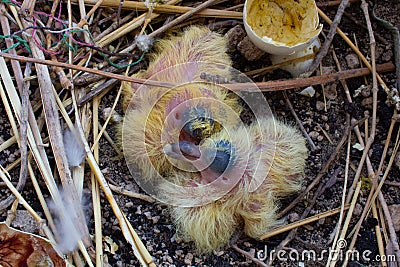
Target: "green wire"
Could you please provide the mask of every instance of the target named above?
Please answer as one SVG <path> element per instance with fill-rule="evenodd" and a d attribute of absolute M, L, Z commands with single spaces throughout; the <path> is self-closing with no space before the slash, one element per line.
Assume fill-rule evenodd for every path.
<path fill-rule="evenodd" d="M 14 6 L 18 6 L 18 5 L 8 0 L 0 0 L 2 3 Z"/>
<path fill-rule="evenodd" d="M 121 65 L 115 63 L 110 60 L 104 53 L 100 53 L 107 62 L 114 67 L 121 69 L 136 65 L 142 61 L 144 57 L 145 53 L 146 52 L 143 52 L 139 59 L 136 61 L 129 64 Z"/>
<path fill-rule="evenodd" d="M 16 35 L 5 35 L 7 36 L 0 35 L 0 39 L 15 38 L 18 42 L 14 44 L 10 47 L 2 51 L 3 52 L 5 53 L 14 48 L 15 48 L 21 44 L 26 48 L 29 53 L 31 53 L 31 50 L 27 41 L 20 37 Z"/>

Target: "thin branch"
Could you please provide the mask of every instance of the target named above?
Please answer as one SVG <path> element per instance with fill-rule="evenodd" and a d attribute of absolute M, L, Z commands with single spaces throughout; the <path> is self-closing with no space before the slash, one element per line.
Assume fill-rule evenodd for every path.
<path fill-rule="evenodd" d="M 200 11 L 196 14 L 205 17 L 228 18 L 237 19 L 242 19 L 242 12 L 228 11 L 223 10 L 211 9 L 206 8 L 206 9 Z M 164 13 L 171 14 L 181 14 L 186 13 L 196 8 L 192 8 L 194 7 L 181 6 L 165 4 L 159 4 L 154 7 L 153 11 L 160 14 Z M 128 0 L 123 2 L 122 8 L 125 9 L 137 11 L 147 11 L 148 9 L 144 2 L 130 1 Z M 106 7 L 118 8 L 119 4 L 119 1 L 108 0 L 104 0 L 101 6 Z M 95 0 L 84 0 L 86 6 L 94 5 L 99 1 Z M 78 0 L 72 0 L 72 3 L 78 3 Z"/>
<path fill-rule="evenodd" d="M 291 89 L 336 81 L 340 79 L 345 79 L 363 76 L 369 74 L 370 72 L 368 68 L 359 68 L 357 69 L 342 71 L 336 73 L 313 77 L 292 79 L 291 80 L 275 81 L 255 83 L 256 86 L 262 91 L 275 91 Z M 61 67 L 96 74 L 109 78 L 113 78 L 124 81 L 142 84 L 145 83 L 149 85 L 154 86 L 170 88 L 176 86 L 176 84 L 165 82 L 156 81 L 137 78 L 112 73 L 70 64 L 48 60 L 18 56 L 0 52 L 0 56 L 10 59 L 17 60 L 23 62 L 32 62 L 34 63 Z M 249 87 L 254 89 L 254 84 L 242 83 L 233 83 L 231 84 L 224 84 L 224 86 L 233 91 L 246 91 Z M 376 66 L 378 71 L 386 72 L 394 70 L 395 66 L 391 63 L 387 63 Z"/>
<path fill-rule="evenodd" d="M 333 21 L 331 25 L 330 26 L 329 32 L 327 36 L 323 45 L 313 61 L 312 65 L 309 68 L 308 73 L 312 73 L 317 69 L 321 62 L 328 52 L 330 46 L 336 33 L 337 27 L 339 24 L 343 15 L 343 13 L 349 1 L 350 0 L 342 0 L 338 8 L 337 12 Z"/>
<path fill-rule="evenodd" d="M 245 251 L 239 248 L 236 244 L 232 244 L 231 246 L 234 250 L 243 255 L 247 258 L 254 262 L 255 263 L 259 266 L 263 267 L 267 267 L 267 265 L 262 261 L 253 256 L 252 253 Z"/>
<path fill-rule="evenodd" d="M 311 150 L 311 151 L 315 151 L 316 147 L 314 143 L 305 129 L 302 123 L 295 112 L 291 103 L 285 91 L 284 90 L 283 95 L 286 101 L 286 103 L 295 119 L 297 124 L 301 130 L 303 134 L 306 138 L 310 146 Z"/>

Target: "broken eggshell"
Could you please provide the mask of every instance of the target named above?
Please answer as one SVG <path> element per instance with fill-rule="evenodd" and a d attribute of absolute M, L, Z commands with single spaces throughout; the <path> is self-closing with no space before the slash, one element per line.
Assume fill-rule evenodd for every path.
<path fill-rule="evenodd" d="M 253 43 L 258 47 L 268 53 L 276 55 L 289 55 L 296 52 L 301 51 L 308 47 L 318 36 L 322 29 L 322 24 L 319 24 L 318 11 L 314 0 L 246 0 L 243 13 L 243 19 L 246 32 Z"/>
<path fill-rule="evenodd" d="M 282 64 L 280 63 L 290 62 L 282 66 L 278 67 L 290 73 L 294 77 L 298 77 L 302 74 L 307 71 L 310 66 L 311 66 L 316 54 L 319 50 L 321 45 L 318 38 L 317 38 L 308 46 L 302 50 L 298 52 L 287 55 L 270 55 L 270 58 L 273 65 Z"/>

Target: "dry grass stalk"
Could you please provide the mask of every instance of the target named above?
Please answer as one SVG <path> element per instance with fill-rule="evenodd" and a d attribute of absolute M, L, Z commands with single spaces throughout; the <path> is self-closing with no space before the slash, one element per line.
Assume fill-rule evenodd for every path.
<path fill-rule="evenodd" d="M 238 19 L 242 19 L 242 12 L 229 11 L 213 9 L 205 9 L 197 13 L 197 14 L 203 17 L 227 18 Z M 186 13 L 194 9 L 192 7 L 169 5 L 171 4 L 159 4 L 155 5 L 153 11 L 157 13 L 177 14 L 181 14 Z M 148 9 L 144 3 L 145 2 L 124 1 L 122 7 L 124 9 L 139 11 L 147 11 Z M 116 8 L 119 6 L 118 2 L 110 0 L 104 0 L 101 6 L 104 7 L 111 7 Z M 95 0 L 84 0 L 85 4 L 89 6 L 94 5 L 98 2 Z M 72 3 L 77 3 L 77 0 L 72 0 Z"/>
<path fill-rule="evenodd" d="M 110 189 L 115 192 L 119 194 L 121 194 L 130 197 L 143 200 L 144 201 L 151 203 L 155 203 L 155 199 L 147 195 L 142 194 L 130 191 L 125 189 L 121 187 L 116 186 L 111 184 L 109 184 Z"/>
<path fill-rule="evenodd" d="M 8 139 L 1 144 L 0 145 L 0 152 L 10 147 L 17 142 L 17 140 L 15 136 L 12 136 L 12 137 Z"/>
<path fill-rule="evenodd" d="M 374 202 L 372 206 L 372 210 L 373 218 L 375 218 L 377 221 L 378 222 L 376 226 L 375 227 L 375 231 L 377 239 L 378 246 L 380 258 L 381 259 L 380 264 L 381 262 L 382 267 L 386 267 L 387 265 L 386 261 L 384 261 L 384 258 L 386 254 L 385 252 L 384 243 L 382 238 L 381 229 L 381 225 L 384 224 L 384 221 L 379 221 L 379 219 L 378 212 L 376 207 L 376 203 Z"/>
<path fill-rule="evenodd" d="M 102 237 L 103 239 L 102 232 L 102 221 L 100 199 L 100 191 L 99 184 L 95 178 L 95 174 L 91 173 L 92 196 L 92 200 L 94 212 L 95 230 L 96 257 L 96 266 L 103 266 L 103 252 Z M 98 135 L 99 129 L 99 125 L 98 120 L 99 116 L 98 111 L 99 110 L 100 98 L 96 97 L 93 102 L 93 139 L 96 140 Z M 99 162 L 99 146 L 97 143 L 93 148 L 93 154 L 96 161 Z"/>
<path fill-rule="evenodd" d="M 399 132 L 396 141 L 395 147 L 387 168 L 379 186 L 376 188 L 380 171 L 385 157 L 388 145 L 390 141 L 390 137 L 388 137 L 382 157 L 380 166 L 374 176 L 373 185 L 369 194 L 368 199 L 362 214 L 354 230 L 354 234 L 352 240 L 350 244 L 349 249 L 353 249 L 358 236 L 358 233 L 361 227 L 361 225 L 372 204 L 375 200 L 379 194 L 379 199 L 382 206 L 385 206 L 386 204 L 382 194 L 380 190 L 388 173 L 390 169 L 399 146 Z M 375 42 L 371 25 L 369 18 L 368 11 L 367 3 L 363 0 L 361 6 L 364 12 L 366 18 L 370 36 L 371 54 L 372 62 L 372 66 L 374 69 L 375 61 Z M 392 227 L 393 230 L 393 225 L 390 216 L 390 214 L 385 214 L 386 219 L 388 222 L 389 231 Z M 399 247 L 397 241 L 394 247 L 396 254 L 400 255 Z M 375 75 L 373 75 L 373 89 L 377 87 L 377 80 Z M 392 240 L 397 240 L 394 231 L 390 234 Z M 394 125 L 393 120 L 388 135 L 391 135 L 392 130 Z M 374 124 L 372 128 L 374 130 Z M 394 232 L 394 238 L 392 234 Z M 344 263 L 347 264 L 347 261 Z"/>
<path fill-rule="evenodd" d="M 82 127 L 79 120 L 76 120 L 78 132 L 85 149 L 86 154 L 87 158 L 86 159 L 89 165 L 99 184 L 102 188 L 105 195 L 119 223 L 122 232 L 125 238 L 132 247 L 134 253 L 136 257 L 143 266 L 155 266 L 153 260 L 151 256 L 136 233 L 132 227 L 130 223 L 126 218 L 120 209 L 113 195 L 105 178 L 102 173 L 84 135 Z M 73 90 L 72 92 L 73 97 L 72 97 L 75 110 L 77 109 L 76 99 Z"/>
<path fill-rule="evenodd" d="M 120 87 L 118 91 L 117 96 L 116 96 L 113 104 L 111 108 L 111 111 L 104 124 L 100 131 L 96 137 L 92 146 L 92 150 L 98 143 L 100 139 L 105 131 L 108 124 L 112 116 L 116 106 L 118 102 L 122 92 L 122 87 Z"/>
<path fill-rule="evenodd" d="M 20 65 L 19 61 L 12 61 L 11 64 L 13 72 L 18 88 L 22 88 L 23 86 L 23 72 Z M 11 35 L 9 22 L 7 18 L 7 17 L 0 14 L 0 22 L 2 29 L 3 35 Z M 6 38 L 5 41 L 8 48 L 13 46 L 14 44 L 13 40 L 9 38 Z M 4 3 L 0 3 L 0 10 L 4 11 L 4 13 L 6 9 Z M 14 48 L 9 50 L 9 53 L 15 55 L 17 54 Z"/>
<path fill-rule="evenodd" d="M 19 147 L 21 147 L 20 136 L 17 125 L 16 121 L 14 119 L 14 115 L 7 99 L 6 94 L 3 87 L 0 82 L 0 96 L 3 102 L 5 110 L 10 122 L 12 130 L 17 142 Z M 15 199 L 14 195 L 10 195 L 4 200 L 0 202 L 0 211 L 9 207 Z M 21 182 L 19 178 L 17 189 L 19 192 L 23 187 L 23 185 L 21 189 Z M 0 69 L 0 76 L 3 77 L 6 75 L 2 72 L 8 71 L 6 69 L 2 69 L 1 71 Z M 19 118 L 18 116 L 19 120 L 20 122 L 20 116 Z"/>
<path fill-rule="evenodd" d="M 253 70 L 243 73 L 249 76 L 258 77 L 258 76 L 274 70 L 280 68 L 280 67 L 295 63 L 305 61 L 314 57 L 316 55 L 315 54 L 311 54 L 296 58 L 286 61 L 276 64 L 258 69 Z"/>
<path fill-rule="evenodd" d="M 400 263 L 400 250 L 399 243 L 392 219 L 391 220 L 391 215 L 388 208 L 385 200 L 382 193 L 383 192 L 379 192 L 379 201 L 381 205 L 387 224 L 389 231 L 390 241 L 394 251 L 397 264 L 399 265 Z"/>
<path fill-rule="evenodd" d="M 16 217 L 16 212 L 18 207 L 19 201 L 16 199 L 15 199 L 12 204 L 11 207 L 8 211 L 7 217 L 5 221 L 5 224 L 10 227 L 11 223 L 13 222 Z"/>
<path fill-rule="evenodd" d="M 335 228 L 336 229 L 341 229 L 344 213 L 344 209 L 346 197 L 346 192 L 348 179 L 350 158 L 351 146 L 351 132 L 348 136 L 347 151 L 346 157 L 345 174 L 343 188 L 341 205 L 340 214 L 337 224 Z M 335 249 L 338 243 L 339 237 L 339 231 L 336 231 L 336 232 L 331 248 L 333 250 Z M 331 257 L 328 258 L 327 266 L 335 266 L 334 262 L 331 261 Z M 349 215 L 351 219 L 351 214 L 349 210 L 348 217 Z"/>
<path fill-rule="evenodd" d="M 379 224 L 375 227 L 375 231 L 378 243 L 378 247 L 379 249 L 380 255 L 385 255 L 385 250 L 384 250 L 382 238 L 380 230 L 380 224 Z M 349 89 L 345 80 L 340 80 L 341 83 L 344 89 L 347 99 L 349 103 L 353 103 L 352 98 L 350 94 Z M 368 156 L 368 154 L 366 158 L 367 169 L 370 177 L 374 177 L 374 173 L 371 162 Z M 362 137 L 358 126 L 357 125 L 354 129 L 354 130 L 358 139 L 358 142 L 362 145 L 360 146 L 364 147 L 364 141 Z M 332 54 L 338 69 L 340 72 L 341 68 L 338 59 L 334 50 L 333 48 L 332 50 Z M 368 120 L 365 120 L 365 142 L 367 142 L 368 136 Z M 374 202 L 373 209 L 373 213 L 375 218 L 377 218 L 376 211 L 376 207 Z M 385 261 L 381 260 L 382 267 L 383 266 L 387 266 Z M 364 77 L 365 81 L 366 81 L 365 75 Z M 338 230 L 341 227 L 337 227 Z M 336 242 L 333 243 L 336 244 Z M 357 41 L 356 44 L 357 46 Z"/>
<path fill-rule="evenodd" d="M 236 251 L 252 261 L 256 264 L 261 267 L 266 267 L 269 266 L 262 261 L 254 256 L 254 250 L 253 253 L 245 251 L 240 248 L 235 244 L 232 244 L 231 247 Z"/>
<path fill-rule="evenodd" d="M 70 196 L 72 201 L 80 202 L 78 195 L 75 189 L 70 170 L 69 170 L 67 158 L 65 153 L 61 129 L 57 114 L 56 102 L 53 93 L 53 88 L 48 68 L 44 65 L 36 64 L 36 70 L 38 79 L 42 102 L 45 114 L 46 124 L 48 131 L 57 168 L 64 189 L 68 196 Z M 80 223 L 76 224 L 83 235 L 84 242 L 87 247 L 91 246 L 91 241 L 85 218 L 83 211 L 80 207 L 76 207 L 76 213 L 78 214 L 73 215 L 74 219 Z M 32 38 L 28 40 L 30 45 L 33 57 L 43 59 L 45 58 L 43 53 L 36 45 Z M 24 27 L 31 27 L 32 23 L 27 21 L 33 21 L 28 16 L 28 20 L 24 20 Z"/>
<path fill-rule="evenodd" d="M 278 216 L 281 217 L 285 214 L 302 200 L 306 194 L 312 190 L 320 181 L 322 178 L 327 172 L 332 163 L 333 163 L 338 155 L 339 155 L 342 148 L 346 141 L 351 127 L 349 124 L 350 124 L 350 119 L 348 115 L 347 118 L 347 127 L 344 133 L 343 134 L 342 138 L 338 144 L 335 149 L 335 152 L 331 154 L 330 158 L 327 160 L 311 184 L 293 201 L 286 208 L 280 212 Z"/>
<path fill-rule="evenodd" d="M 335 266 L 338 259 L 339 259 L 338 255 L 340 252 L 344 247 L 341 247 L 341 244 L 343 244 L 343 240 L 345 240 L 346 233 L 352 216 L 353 214 L 354 208 L 358 198 L 358 196 L 360 192 L 362 182 L 360 180 L 357 184 L 351 201 L 349 210 L 348 210 L 346 218 L 343 224 L 343 227 L 339 236 L 338 242 L 334 243 L 335 249 L 333 252 L 334 253 L 330 259 L 328 259 L 328 262 L 327 266 Z"/>
<path fill-rule="evenodd" d="M 349 205 L 345 205 L 338 208 L 326 211 L 309 217 L 283 226 L 275 229 L 268 233 L 262 236 L 260 239 L 263 240 L 271 237 L 285 232 L 299 227 L 319 220 L 327 217 L 332 216 L 338 213 L 343 209 L 343 210 L 347 210 L 349 207 Z"/>
<path fill-rule="evenodd" d="M 355 183 L 358 182 L 364 162 L 370 147 L 374 141 L 376 126 L 376 121 L 377 99 L 377 90 L 378 92 L 377 83 L 377 76 L 375 70 L 376 66 L 375 65 L 375 41 L 371 25 L 369 18 L 367 5 L 365 1 L 363 0 L 361 6 L 364 12 L 367 24 L 369 30 L 370 42 L 371 56 L 372 64 L 373 86 L 372 84 L 373 100 L 373 106 L 372 123 L 370 135 L 366 144 L 364 148 L 363 154 L 353 181 L 352 187 L 350 189 L 348 197 L 346 202 L 350 202 L 349 201 L 352 196 L 352 193 L 354 189 Z M 368 208 L 365 208 L 356 226 L 354 234 L 351 242 L 349 248 L 350 250 L 354 247 L 361 225 L 361 224 L 364 219 L 369 208 L 370 201 L 367 201 Z M 377 180 L 377 176 L 375 176 L 375 180 Z"/>
<path fill-rule="evenodd" d="M 40 136 L 39 129 L 37 125 L 35 120 L 30 120 L 29 126 L 27 130 L 28 143 L 40 170 L 45 181 L 49 191 L 53 199 L 57 206 L 60 210 L 60 216 L 66 216 L 66 210 L 59 191 L 52 174 L 49 162 L 46 154 L 42 145 L 37 145 L 43 143 Z M 17 118 L 20 118 L 22 106 L 15 88 L 12 82 L 10 74 L 1 70 L 7 70 L 4 58 L 0 58 L 0 70 L 0 74 L 4 82 L 7 95 L 11 102 L 12 107 Z M 41 201 L 44 210 L 48 209 L 45 201 Z M 87 255 L 87 250 L 82 250 L 83 255 Z M 0 86 L 0 91 L 3 92 L 3 88 Z M 47 220 L 52 220 L 50 216 Z M 39 196 L 39 200 L 42 197 L 44 196 Z M 50 215 L 50 213 L 46 213 L 46 215 Z M 36 191 L 40 194 L 42 192 Z M 18 140 L 18 135 L 16 135 L 16 136 Z"/>
<path fill-rule="evenodd" d="M 117 146 L 110 136 L 106 130 L 103 133 L 104 137 L 108 142 L 114 150 L 118 155 L 118 157 L 123 157 L 123 153 L 120 148 L 120 147 Z M 104 127 L 99 123 L 99 127 L 102 128 Z"/>
<path fill-rule="evenodd" d="M 323 83 L 321 83 L 322 93 L 323 93 L 324 107 L 324 111 L 327 112 L 327 104 L 325 90 L 325 84 Z M 323 74 L 322 64 L 319 64 L 320 75 L 324 75 Z"/>

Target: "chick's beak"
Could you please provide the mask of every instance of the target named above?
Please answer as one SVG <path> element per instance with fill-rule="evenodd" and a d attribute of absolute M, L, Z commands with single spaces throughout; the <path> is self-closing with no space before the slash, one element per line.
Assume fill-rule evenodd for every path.
<path fill-rule="evenodd" d="M 188 159 L 195 160 L 193 159 L 198 159 L 201 157 L 201 153 L 199 147 L 192 142 L 187 141 L 183 140 L 184 141 L 181 141 L 165 145 L 163 148 L 163 153 L 172 158 L 180 160 Z"/>

